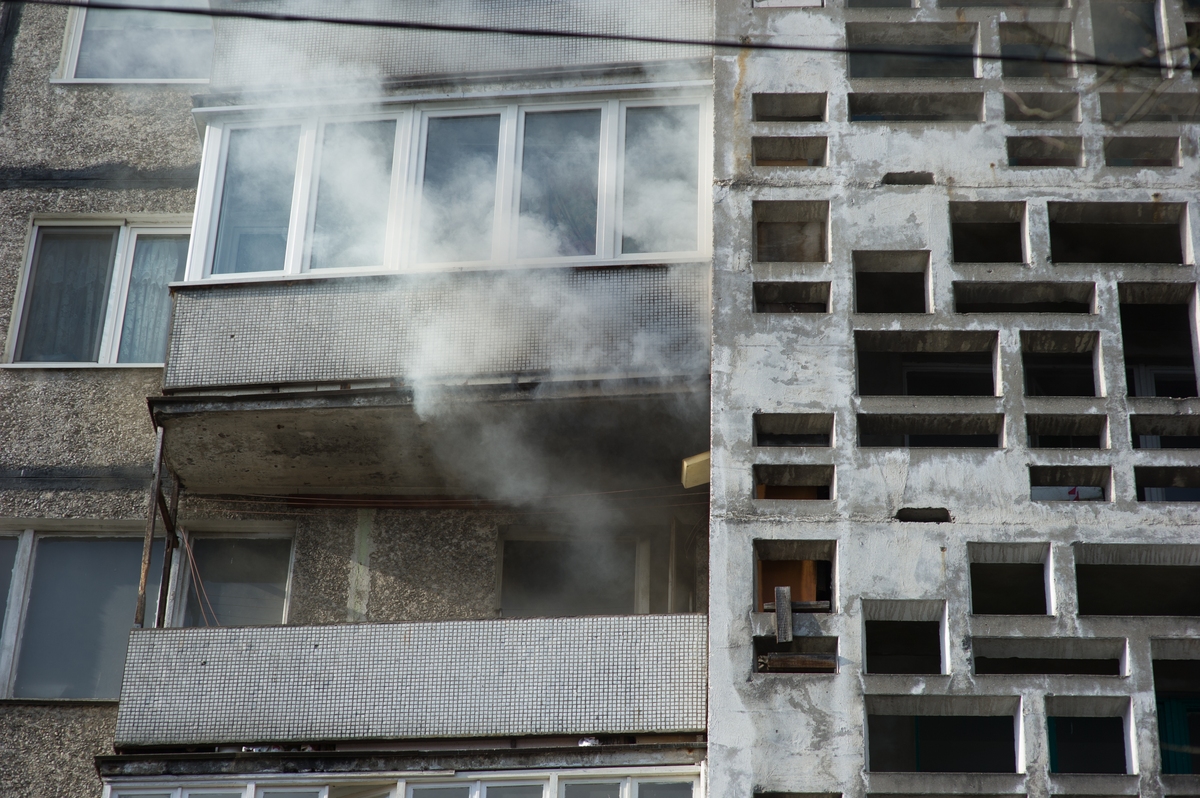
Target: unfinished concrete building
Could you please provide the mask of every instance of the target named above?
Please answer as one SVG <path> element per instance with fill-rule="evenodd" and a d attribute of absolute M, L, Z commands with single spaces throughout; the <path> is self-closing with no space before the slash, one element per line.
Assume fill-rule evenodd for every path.
<path fill-rule="evenodd" d="M 826 49 L 718 52 L 715 60 L 714 311 L 708 789 L 713 796 L 1088 795 L 1200 795 L 1197 621 L 1200 580 L 1196 299 L 1197 59 L 1184 44 L 1200 19 L 1195 3 L 1094 0 L 746 0 L 716 4 L 718 39 Z"/>
<path fill-rule="evenodd" d="M 400 21 L 711 36 L 708 4 L 682 0 L 665 22 L 648 17 L 638 3 L 255 3 L 212 3 L 226 18 L 3 2 L 0 132 L 0 323 L 8 342 L 0 375 L 0 791 L 9 796 L 396 798 L 681 798 L 700 794 L 706 730 L 707 486 L 680 487 L 679 461 L 709 448 L 711 55 L 700 47 L 411 31 L 385 25 Z M 384 26 L 269 22 L 246 14 L 283 11 L 374 19 Z M 209 3 L 173 1 L 161 5 L 204 11 Z"/>

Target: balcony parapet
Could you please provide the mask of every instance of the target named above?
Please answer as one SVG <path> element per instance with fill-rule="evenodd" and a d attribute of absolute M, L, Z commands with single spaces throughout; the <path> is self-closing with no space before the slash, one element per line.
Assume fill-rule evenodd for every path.
<path fill-rule="evenodd" d="M 131 633 L 115 738 L 118 749 L 164 746 L 551 735 L 632 734 L 704 732 L 706 724 L 706 617 L 702 615 L 641 615 L 344 625 L 136 630 Z"/>

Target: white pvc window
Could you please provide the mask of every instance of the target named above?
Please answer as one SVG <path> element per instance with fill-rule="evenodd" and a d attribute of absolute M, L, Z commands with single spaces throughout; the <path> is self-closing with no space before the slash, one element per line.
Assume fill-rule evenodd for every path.
<path fill-rule="evenodd" d="M 39 225 L 35 231 L 20 302 L 19 325 L 11 361 L 31 363 L 161 364 L 165 359 L 170 307 L 168 283 L 183 279 L 189 242 L 188 231 L 181 228 L 117 226 Z"/>
<path fill-rule="evenodd" d="M 66 80 L 74 82 L 117 83 L 190 83 L 207 82 L 210 73 L 213 49 L 213 30 L 211 18 L 197 14 L 182 14 L 145 10 L 93 9 L 74 9 L 69 21 L 67 60 L 63 73 Z M 138 0 L 130 5 L 196 9 L 207 9 L 208 0 Z"/>
<path fill-rule="evenodd" d="M 676 97 L 668 99 L 613 99 L 573 102 L 409 106 L 387 115 L 284 119 L 247 125 L 233 120 L 209 124 L 189 279 L 341 271 L 399 271 L 685 261 L 707 258 L 710 225 L 706 200 L 709 105 L 704 97 Z"/>

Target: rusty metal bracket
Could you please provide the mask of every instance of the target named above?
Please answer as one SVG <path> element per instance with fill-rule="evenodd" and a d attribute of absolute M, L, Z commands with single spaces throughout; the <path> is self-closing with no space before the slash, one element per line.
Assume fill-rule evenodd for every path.
<path fill-rule="evenodd" d="M 148 499 L 148 512 L 140 573 L 134 624 L 135 628 L 144 628 L 148 580 L 152 557 L 153 541 L 158 520 L 161 515 L 165 532 L 164 567 L 159 589 L 158 603 L 155 621 L 155 627 L 163 625 L 171 562 L 171 554 L 177 543 L 176 523 L 180 485 L 178 478 L 172 474 L 166 474 L 173 484 L 169 501 L 163 494 L 162 487 L 164 472 L 163 452 L 164 448 L 164 428 L 157 427 L 154 464 Z"/>

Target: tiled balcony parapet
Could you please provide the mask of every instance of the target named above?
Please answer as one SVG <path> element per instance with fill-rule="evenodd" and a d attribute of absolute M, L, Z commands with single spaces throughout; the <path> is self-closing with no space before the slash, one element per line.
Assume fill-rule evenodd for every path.
<path fill-rule="evenodd" d="M 612 268 L 370 276 L 216 284 L 196 283 L 173 288 L 174 309 L 164 388 L 168 392 L 192 389 L 385 380 L 510 379 L 516 375 L 581 378 L 650 377 L 707 374 L 709 356 L 709 265 L 703 263 Z"/>
<path fill-rule="evenodd" d="M 680 614 L 344 625 L 136 630 L 131 633 L 115 740 L 118 748 L 231 743 L 634 733 L 702 732 L 706 722 L 706 616 Z"/>

